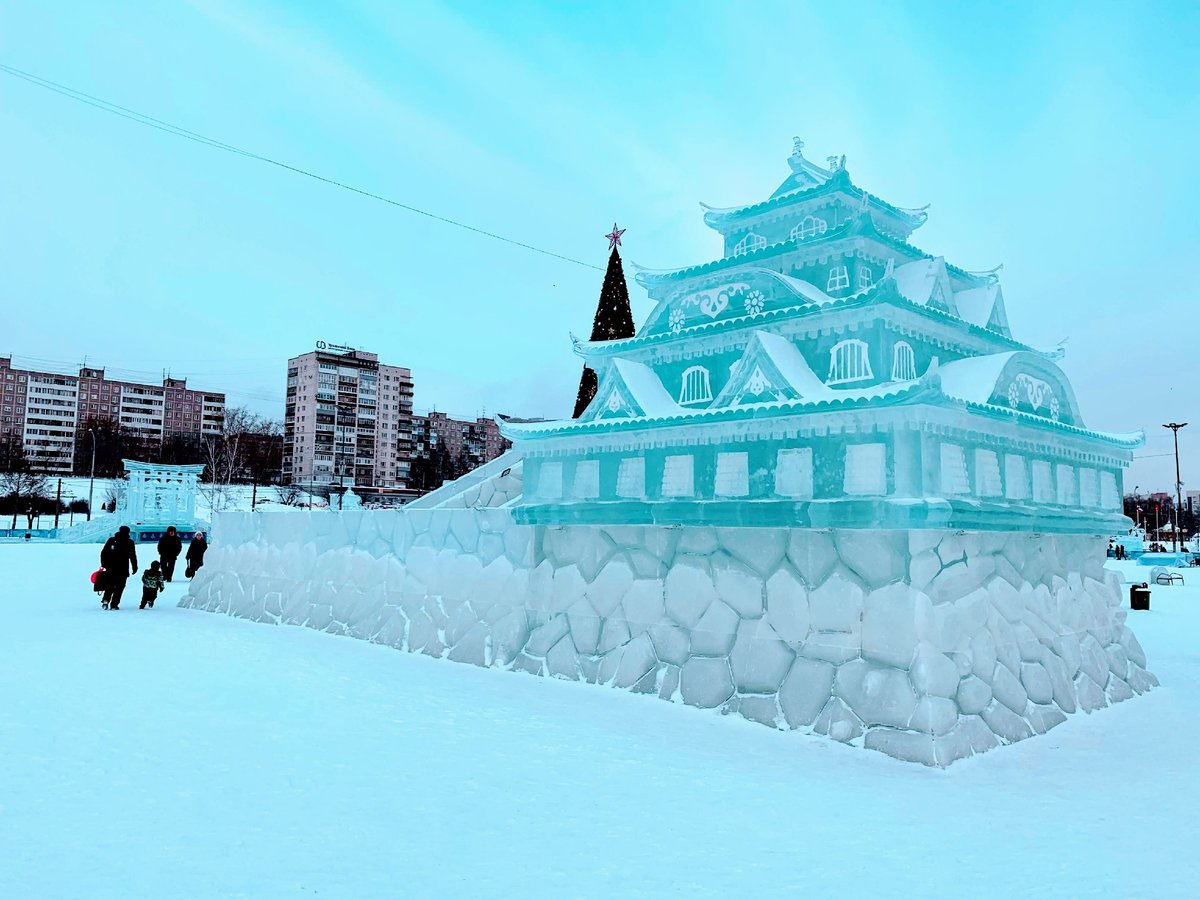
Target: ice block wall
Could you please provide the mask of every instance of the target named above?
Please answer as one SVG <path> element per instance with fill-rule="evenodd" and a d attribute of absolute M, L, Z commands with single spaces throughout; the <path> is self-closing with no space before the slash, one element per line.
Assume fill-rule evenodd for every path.
<path fill-rule="evenodd" d="M 1155 686 L 1139 642 L 1125 625 L 1117 577 L 1103 569 L 1105 543 L 1091 536 L 931 531 L 825 531 L 767 528 L 516 525 L 508 509 L 418 509 L 385 512 L 220 514 L 215 543 L 181 605 L 268 622 L 302 625 L 452 660 L 618 687 L 746 717 L 771 727 L 812 732 L 935 767 L 1045 731 L 1079 711 L 1090 712 Z"/>

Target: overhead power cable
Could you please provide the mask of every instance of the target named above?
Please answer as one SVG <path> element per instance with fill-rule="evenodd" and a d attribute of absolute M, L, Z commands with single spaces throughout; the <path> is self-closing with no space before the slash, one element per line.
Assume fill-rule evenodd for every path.
<path fill-rule="evenodd" d="M 499 241 L 557 259 L 602 272 L 603 267 L 548 250 L 407 204 L 362 188 L 197 133 L 165 121 L 41 77 L 0 62 L 0 71 L 29 83 L 109 113 L 148 127 L 210 147 L 274 166 L 395 207 L 419 215 Z"/>

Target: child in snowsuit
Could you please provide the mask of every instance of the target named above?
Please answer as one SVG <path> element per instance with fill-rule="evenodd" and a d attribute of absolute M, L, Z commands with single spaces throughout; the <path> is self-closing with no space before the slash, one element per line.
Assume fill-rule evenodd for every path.
<path fill-rule="evenodd" d="M 143 588 L 140 609 L 153 608 L 156 595 L 165 589 L 165 584 L 159 562 L 151 562 L 150 568 L 142 575 L 142 582 Z"/>

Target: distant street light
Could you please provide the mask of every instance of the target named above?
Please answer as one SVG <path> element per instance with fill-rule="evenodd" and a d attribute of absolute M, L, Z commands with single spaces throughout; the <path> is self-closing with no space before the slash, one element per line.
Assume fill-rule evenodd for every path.
<path fill-rule="evenodd" d="M 91 521 L 94 490 L 94 477 L 96 446 L 96 436 L 94 428 L 87 428 L 88 431 L 91 436 L 91 462 L 89 488 L 87 516 L 87 521 Z"/>
<path fill-rule="evenodd" d="M 1182 504 L 1181 497 L 1181 488 L 1182 484 L 1180 476 L 1178 441 L 1178 431 L 1189 423 L 1165 423 L 1163 427 L 1173 430 L 1176 471 L 1176 486 L 1177 500 L 1175 510 L 1175 519 L 1173 535 L 1173 552 L 1178 550 L 1179 512 Z"/>

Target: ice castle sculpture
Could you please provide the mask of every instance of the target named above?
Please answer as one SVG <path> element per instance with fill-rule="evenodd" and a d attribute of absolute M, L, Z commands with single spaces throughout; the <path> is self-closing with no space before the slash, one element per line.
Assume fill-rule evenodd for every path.
<path fill-rule="evenodd" d="M 1097 534 L 1123 529 L 1121 476 L 1142 436 L 1105 434 L 1085 429 L 1071 385 L 1052 357 L 1012 337 L 997 273 L 966 272 L 907 243 L 927 213 L 893 206 L 855 186 L 842 162 L 827 170 L 806 160 L 798 140 L 787 179 L 766 202 L 728 209 L 705 208 L 705 223 L 722 234 L 726 255 L 711 263 L 670 271 L 641 271 L 636 277 L 658 304 L 635 338 L 575 346 L 601 379 L 595 400 L 579 421 L 506 425 L 504 430 L 524 454 L 531 490 L 522 504 L 521 519 L 532 523 L 649 523 L 858 528 L 952 528 Z"/>
<path fill-rule="evenodd" d="M 1156 683 L 1121 608 L 1120 582 L 1103 568 L 1108 535 L 1129 527 L 1121 513 L 1122 475 L 1142 437 L 1089 431 L 1056 357 L 1012 338 L 997 274 L 966 272 L 907 243 L 927 213 L 893 206 L 853 184 L 842 159 L 823 168 L 809 161 L 797 140 L 785 182 L 766 202 L 704 213 L 724 240 L 724 257 L 700 266 L 637 275 L 658 306 L 632 339 L 575 345 L 600 380 L 595 398 L 578 420 L 501 423 L 515 450 L 397 512 L 220 515 L 215 546 L 184 604 L 268 621 L 296 623 L 458 661 L 623 687 L 937 765 L 1043 732 L 1077 711 L 1089 712 L 1149 689 Z"/>

